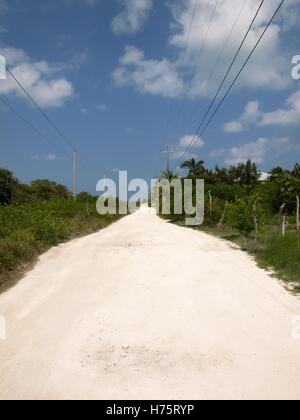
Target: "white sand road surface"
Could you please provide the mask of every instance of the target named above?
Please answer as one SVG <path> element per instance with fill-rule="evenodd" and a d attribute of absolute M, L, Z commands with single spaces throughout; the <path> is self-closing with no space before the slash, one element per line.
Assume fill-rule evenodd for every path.
<path fill-rule="evenodd" d="M 42 256 L 34 269 L 12 289 L 0 296 L 0 314 L 6 319 L 7 339 L 0 341 L 0 399 L 284 399 L 300 399 L 300 342 L 293 332 L 293 320 L 300 315 L 300 300 L 288 293 L 279 283 L 257 267 L 250 257 L 227 243 L 191 229 L 177 227 L 159 219 L 149 208 L 142 210 L 121 220 L 103 231 L 54 248 Z"/>

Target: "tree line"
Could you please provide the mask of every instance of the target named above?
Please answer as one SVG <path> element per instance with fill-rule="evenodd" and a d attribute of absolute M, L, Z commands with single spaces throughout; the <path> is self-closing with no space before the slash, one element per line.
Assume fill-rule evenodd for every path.
<path fill-rule="evenodd" d="M 223 167 L 217 166 L 211 170 L 207 169 L 203 161 L 192 158 L 182 163 L 181 168 L 187 172 L 181 179 L 189 178 L 194 179 L 200 178 L 205 180 L 205 224 L 221 227 L 228 226 L 238 229 L 242 235 L 249 236 L 253 231 L 257 235 L 259 231 L 267 227 L 275 228 L 274 234 L 278 234 L 279 228 L 283 222 L 297 227 L 299 233 L 300 166 L 297 162 L 291 171 L 281 167 L 276 167 L 270 170 L 265 180 L 261 178 L 261 173 L 255 163 L 250 160 L 232 167 Z M 170 181 L 175 178 L 179 178 L 178 174 L 169 170 L 162 173 L 162 177 Z M 171 220 L 180 220 L 181 216 L 170 214 Z"/>

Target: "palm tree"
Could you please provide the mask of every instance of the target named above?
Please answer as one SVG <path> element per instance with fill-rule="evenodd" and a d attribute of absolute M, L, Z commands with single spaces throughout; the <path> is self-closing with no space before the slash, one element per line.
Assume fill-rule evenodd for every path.
<path fill-rule="evenodd" d="M 172 171 L 173 170 L 168 169 L 164 171 L 163 170 L 161 177 L 161 179 L 165 179 L 169 181 L 170 183 L 173 179 L 177 179 L 178 177 L 179 176 Z"/>
<path fill-rule="evenodd" d="M 254 163 L 250 160 L 249 160 L 244 164 L 239 165 L 239 166 L 241 173 L 240 178 L 239 180 L 241 185 L 249 191 L 253 188 L 258 184 L 259 177 L 259 173 L 256 164 Z"/>
<path fill-rule="evenodd" d="M 296 163 L 292 172 L 292 175 L 297 178 L 300 178 L 300 164 L 298 163 Z"/>
<path fill-rule="evenodd" d="M 195 177 L 203 175 L 205 172 L 204 161 L 201 161 L 203 160 L 197 162 L 194 158 L 190 158 L 192 159 L 186 161 L 182 163 L 181 168 L 182 169 L 188 169 L 189 173 L 188 172 L 189 176 L 195 176 Z"/>

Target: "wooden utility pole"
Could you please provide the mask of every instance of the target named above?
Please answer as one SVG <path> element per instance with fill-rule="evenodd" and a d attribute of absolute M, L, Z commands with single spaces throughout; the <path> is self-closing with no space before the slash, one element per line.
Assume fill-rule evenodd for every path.
<path fill-rule="evenodd" d="M 162 150 L 161 154 L 166 154 L 167 162 L 167 171 L 171 170 L 170 169 L 170 159 L 172 154 L 175 153 L 175 150 L 171 149 L 169 145 L 167 145 L 166 150 Z"/>
<path fill-rule="evenodd" d="M 278 220 L 277 224 L 275 228 L 275 237 L 277 238 L 279 234 L 280 226 L 282 220 L 283 214 L 286 204 L 284 202 L 280 207 L 279 211 Z"/>
<path fill-rule="evenodd" d="M 77 195 L 77 151 L 78 150 L 74 149 L 73 154 L 73 174 L 74 188 L 73 186 L 74 201 L 76 201 Z"/>

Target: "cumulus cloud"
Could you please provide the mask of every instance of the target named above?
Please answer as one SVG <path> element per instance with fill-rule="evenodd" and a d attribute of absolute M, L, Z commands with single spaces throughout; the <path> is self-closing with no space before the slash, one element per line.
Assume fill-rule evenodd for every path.
<path fill-rule="evenodd" d="M 276 138 L 272 139 L 264 138 L 260 138 L 256 141 L 245 144 L 238 147 L 233 147 L 230 151 L 228 156 L 224 162 L 228 165 L 236 165 L 240 163 L 245 163 L 248 159 L 252 160 L 255 164 L 263 164 L 268 153 L 272 153 L 273 156 L 278 155 L 291 150 L 293 146 L 289 138 L 285 137 L 283 138 Z"/>
<path fill-rule="evenodd" d="M 149 93 L 153 95 L 160 95 L 172 98 L 176 96 L 176 92 L 183 90 L 183 82 L 179 77 L 176 70 L 170 61 L 164 58 L 160 60 L 147 60 L 144 55 L 143 51 L 133 46 L 127 46 L 125 49 L 124 54 L 119 61 L 119 65 L 113 73 L 113 79 L 116 86 L 120 87 L 131 86 L 135 88 L 141 93 Z"/>
<path fill-rule="evenodd" d="M 61 68 L 46 61 L 33 62 L 24 50 L 12 47 L 0 48 L 0 53 L 5 57 L 8 65 L 15 76 L 20 82 L 29 92 L 41 107 L 61 107 L 67 100 L 71 98 L 74 92 L 72 84 L 64 78 L 58 78 L 54 76 Z M 11 95 L 15 95 L 23 98 L 24 94 L 20 88 L 12 78 L 8 77 L 6 81 L 0 85 L 0 94 Z"/>
<path fill-rule="evenodd" d="M 220 2 L 205 42 L 202 44 L 208 28 L 216 2 L 212 0 L 199 0 L 192 31 L 190 37 L 189 47 L 186 54 L 185 65 L 187 71 L 192 70 L 192 79 L 189 83 L 189 96 L 195 96 L 209 94 L 215 90 L 217 84 L 224 73 L 224 67 L 229 64 L 254 15 L 257 8 L 257 2 L 250 1 L 246 3 L 236 26 L 230 38 L 215 75 L 205 89 L 207 79 L 209 78 L 223 46 L 224 41 L 231 32 L 233 23 L 239 14 L 243 3 L 239 0 L 231 0 Z M 255 55 L 240 78 L 239 86 L 251 88 L 264 87 L 272 89 L 280 89 L 286 87 L 289 82 L 289 75 L 286 69 L 286 51 L 281 50 L 280 43 L 281 27 L 277 24 L 272 24 Z M 179 4 L 175 1 L 171 6 L 176 24 L 173 34 L 170 39 L 170 44 L 177 47 L 183 51 L 189 33 L 191 20 L 195 4 L 195 0 L 188 0 Z M 243 51 L 234 70 L 238 68 L 255 43 L 275 9 L 274 2 L 265 2 L 257 20 L 244 46 Z M 203 50 L 200 57 L 200 49 L 203 45 Z M 290 8 L 289 3 L 285 7 Z"/>
<path fill-rule="evenodd" d="M 300 89 L 293 94 L 286 100 L 286 108 L 281 108 L 274 111 L 263 114 L 261 121 L 259 125 L 263 126 L 272 125 L 288 126 L 289 125 L 300 125 Z"/>
<path fill-rule="evenodd" d="M 205 145 L 205 141 L 200 137 L 196 135 L 197 136 L 191 135 L 185 135 L 180 139 L 179 144 L 180 148 L 188 148 L 191 143 L 193 140 L 193 147 L 197 148 L 201 148 Z"/>
<path fill-rule="evenodd" d="M 153 0 L 126 0 L 123 5 L 123 9 L 121 13 L 113 19 L 112 24 L 112 30 L 117 34 L 134 34 L 140 30 L 143 24 L 147 18 L 153 6 Z"/>
<path fill-rule="evenodd" d="M 170 76 L 173 81 L 180 78 L 180 88 L 176 90 L 176 84 L 170 82 L 166 90 L 156 84 L 152 89 L 144 86 L 144 77 L 146 70 L 137 72 L 134 67 L 134 76 L 130 77 L 129 71 L 124 64 L 115 71 L 114 76 L 118 85 L 136 86 L 139 91 L 165 96 L 173 97 L 184 95 L 188 98 L 209 97 L 214 94 L 224 75 L 224 70 L 230 63 L 256 12 L 258 3 L 253 1 L 247 1 L 244 6 L 242 0 L 230 0 L 219 2 L 211 25 L 212 14 L 216 4 L 216 0 L 198 0 L 198 6 L 195 13 L 191 33 L 190 28 L 191 21 L 195 8 L 195 0 L 168 2 L 172 13 L 171 33 L 168 45 L 177 48 L 177 56 L 173 61 L 163 57 L 160 61 L 147 59 L 142 51 L 136 49 L 135 54 L 139 56 L 139 63 L 149 64 L 149 72 L 164 67 L 160 72 Z M 285 12 L 270 26 L 257 50 L 241 75 L 236 88 L 280 90 L 286 88 L 291 82 L 290 73 L 287 69 L 287 64 L 294 52 L 283 46 L 282 37 L 283 29 L 291 19 L 296 4 L 294 0 L 290 0 L 285 6 Z M 253 27 L 249 34 L 232 72 L 236 74 L 241 65 L 252 49 L 275 10 L 274 2 L 265 2 Z M 129 10 L 136 10 L 136 4 L 140 4 L 141 9 L 145 5 L 144 0 L 130 0 L 127 4 L 122 14 L 114 20 L 113 26 L 117 32 L 135 32 L 140 26 L 135 23 L 127 23 L 141 20 L 134 18 L 128 18 Z M 228 126 L 229 130 L 236 131 L 241 131 L 241 124 L 233 124 Z M 221 56 L 225 39 L 229 38 Z M 189 44 L 186 51 L 186 40 L 189 35 Z M 219 65 L 216 67 L 216 59 L 220 57 Z"/>
<path fill-rule="evenodd" d="M 243 113 L 240 119 L 226 123 L 224 127 L 225 132 L 240 132 L 244 130 L 251 124 L 253 124 L 257 122 L 261 115 L 261 113 L 260 106 L 258 101 L 252 101 L 247 104 Z"/>
<path fill-rule="evenodd" d="M 224 130 L 227 132 L 240 132 L 254 124 L 258 126 L 268 126 L 272 125 L 283 126 L 293 126 L 300 125 L 300 89 L 288 97 L 285 103 L 285 107 L 280 108 L 270 112 L 264 112 L 258 101 L 249 102 L 246 106 L 244 112 L 241 117 L 237 120 L 229 122 L 224 125 Z"/>
<path fill-rule="evenodd" d="M 234 133 L 241 132 L 245 129 L 244 128 L 243 124 L 239 121 L 232 121 L 227 123 L 226 123 L 224 127 L 224 131 L 227 132 Z"/>
<path fill-rule="evenodd" d="M 186 151 L 187 149 L 190 145 L 193 140 L 193 150 L 196 149 L 200 149 L 204 147 L 205 146 L 205 142 L 200 136 L 196 135 L 197 136 L 191 135 L 185 135 L 179 139 L 178 145 L 175 147 L 176 151 L 172 154 L 172 158 L 175 159 L 180 159 Z M 198 154 L 190 153 L 185 157 L 188 159 L 193 157 L 195 158 L 197 157 L 196 155 Z"/>

